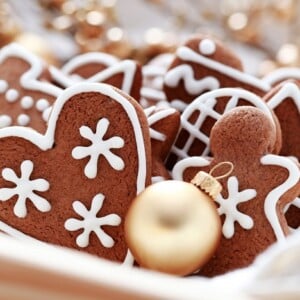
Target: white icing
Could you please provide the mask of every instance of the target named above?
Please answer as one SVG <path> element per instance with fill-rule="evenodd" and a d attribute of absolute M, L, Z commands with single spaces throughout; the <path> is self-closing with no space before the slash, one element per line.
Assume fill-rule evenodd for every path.
<path fill-rule="evenodd" d="M 101 64 L 108 67 L 113 65 L 119 62 L 119 60 L 115 57 L 111 55 L 105 53 L 95 52 L 89 52 L 75 57 L 66 63 L 61 69 L 63 73 L 68 74 L 73 74 L 76 69 L 85 65 L 94 64 Z"/>
<path fill-rule="evenodd" d="M 39 99 L 36 103 L 36 109 L 41 112 L 45 111 L 49 106 L 49 104 L 48 100 L 44 99 Z"/>
<path fill-rule="evenodd" d="M 98 121 L 95 134 L 89 127 L 85 126 L 80 126 L 80 134 L 82 137 L 91 141 L 91 145 L 87 146 L 79 146 L 75 147 L 72 151 L 72 157 L 76 159 L 81 159 L 90 156 L 89 162 L 85 165 L 84 173 L 87 177 L 91 179 L 96 178 L 97 174 L 99 157 L 102 155 L 104 156 L 112 168 L 119 171 L 124 169 L 125 165 L 123 160 L 118 156 L 111 152 L 111 149 L 118 149 L 124 147 L 124 141 L 121 137 L 115 136 L 105 140 L 103 138 L 107 131 L 110 123 L 108 119 L 103 118 Z"/>
<path fill-rule="evenodd" d="M 271 154 L 267 154 L 261 158 L 261 163 L 264 165 L 274 165 L 279 166 L 288 170 L 288 177 L 285 182 L 281 184 L 268 193 L 264 203 L 264 211 L 267 219 L 271 226 L 278 241 L 282 241 L 286 239 L 280 223 L 277 212 L 277 205 L 281 198 L 281 197 L 285 195 L 288 190 L 295 186 L 299 182 L 300 178 L 300 172 L 299 168 L 293 161 L 286 157 L 279 156 Z"/>
<path fill-rule="evenodd" d="M 103 194 L 97 194 L 92 201 L 90 211 L 79 201 L 73 201 L 73 210 L 83 219 L 79 219 L 71 218 L 65 221 L 65 229 L 69 231 L 76 231 L 83 228 L 83 232 L 77 236 L 76 240 L 76 244 L 80 247 L 87 247 L 89 244 L 90 233 L 94 232 L 103 246 L 107 248 L 110 248 L 114 246 L 114 240 L 100 227 L 105 226 L 118 226 L 121 222 L 121 218 L 116 214 L 110 214 L 103 217 L 97 217 L 97 215 L 100 211 L 103 205 L 104 199 L 105 198 Z"/>
<path fill-rule="evenodd" d="M 181 100 L 177 99 L 174 100 L 173 99 L 170 103 L 172 107 L 181 112 L 183 112 L 186 108 L 189 105 Z"/>
<path fill-rule="evenodd" d="M 259 79 L 255 77 L 238 70 L 214 60 L 206 57 L 185 46 L 181 46 L 183 47 L 179 47 L 176 53 L 179 58 L 187 62 L 192 62 L 200 64 L 205 66 L 213 70 L 217 71 L 238 81 L 252 86 L 263 91 L 263 92 L 267 92 L 272 87 L 268 83 Z"/>
<path fill-rule="evenodd" d="M 105 69 L 86 79 L 82 78 L 84 81 L 92 83 L 101 82 L 105 81 L 111 77 L 117 74 L 124 73 L 121 89 L 128 94 L 130 94 L 134 81 L 135 71 L 136 73 L 137 64 L 133 61 L 129 60 L 125 60 L 112 65 Z M 78 81 L 73 79 L 62 74 L 58 70 L 54 68 L 50 68 L 50 70 L 52 75 L 58 83 L 65 87 L 69 87 L 74 85 Z"/>
<path fill-rule="evenodd" d="M 52 106 L 49 107 L 43 111 L 42 116 L 43 120 L 46 122 L 48 122 L 52 109 Z"/>
<path fill-rule="evenodd" d="M 144 65 L 142 69 L 142 73 L 144 77 L 151 77 L 164 76 L 165 73 L 167 68 L 166 67 L 151 65 Z"/>
<path fill-rule="evenodd" d="M 141 90 L 141 97 L 143 97 L 150 100 L 159 102 L 160 101 L 166 101 L 166 97 L 164 92 L 162 91 L 157 90 L 153 88 L 146 87 L 142 87 Z"/>
<path fill-rule="evenodd" d="M 88 82 L 102 82 L 113 76 L 117 74 L 122 73 L 124 74 L 121 89 L 122 90 L 128 94 L 130 94 L 134 81 L 134 77 L 136 72 L 137 66 L 137 65 L 134 61 L 128 60 L 124 60 L 102 71 L 87 79 Z"/>
<path fill-rule="evenodd" d="M 22 97 L 20 104 L 21 102 L 21 107 L 26 110 L 32 108 L 34 104 L 34 101 L 32 97 L 30 96 L 26 96 Z"/>
<path fill-rule="evenodd" d="M 30 120 L 30 119 L 29 115 L 25 114 L 20 114 L 17 118 L 17 124 L 21 126 L 27 126 L 29 124 Z"/>
<path fill-rule="evenodd" d="M 241 203 L 246 202 L 256 197 L 257 193 L 255 189 L 247 189 L 239 192 L 239 183 L 237 177 L 231 176 L 228 180 L 227 184 L 228 194 L 228 198 L 224 199 L 220 193 L 215 200 L 219 205 L 218 212 L 220 216 L 225 214 L 225 220 L 223 224 L 222 231 L 225 238 L 229 239 L 233 237 L 234 233 L 234 223 L 237 222 L 239 223 L 241 227 L 247 230 L 253 228 L 254 224 L 253 219 L 249 216 L 239 211 L 237 206 Z"/>
<path fill-rule="evenodd" d="M 6 115 L 0 115 L 0 128 L 2 128 L 10 126 L 12 123 L 12 118 L 10 116 Z"/>
<path fill-rule="evenodd" d="M 17 100 L 19 96 L 19 92 L 17 90 L 13 89 L 9 89 L 9 91 L 8 89 L 5 95 L 6 100 L 9 102 L 13 102 L 17 101 Z"/>
<path fill-rule="evenodd" d="M 68 87 L 73 85 L 78 82 L 83 81 L 84 79 L 80 77 L 79 79 L 74 79 L 74 77 L 66 74 L 64 73 L 59 69 L 53 66 L 49 66 L 49 71 L 53 80 L 58 84 L 63 87 Z"/>
<path fill-rule="evenodd" d="M 300 78 L 300 68 L 286 67 L 285 68 L 281 68 L 277 69 L 265 76 L 262 80 L 266 82 L 268 84 L 272 86 L 275 84 L 288 79 L 295 79 L 299 80 Z"/>
<path fill-rule="evenodd" d="M 12 43 L 2 48 L 0 52 L 0 63 L 3 63 L 7 58 L 12 57 L 18 57 L 24 60 L 30 64 L 30 69 L 23 74 L 20 78 L 20 83 L 22 87 L 29 90 L 38 91 L 48 94 L 52 96 L 57 97 L 63 90 L 50 83 L 38 80 L 43 71 L 43 62 L 38 57 L 34 55 L 18 44 Z"/>
<path fill-rule="evenodd" d="M 219 80 L 211 76 L 209 76 L 199 79 L 195 79 L 193 68 L 189 65 L 183 64 L 169 70 L 166 74 L 164 79 L 167 86 L 172 87 L 176 87 L 181 80 L 183 80 L 185 89 L 189 94 L 194 95 L 198 95 L 205 91 L 218 89 L 220 86 Z"/>
<path fill-rule="evenodd" d="M 155 112 L 156 108 L 157 107 L 154 106 L 144 109 L 144 111 L 147 117 L 148 123 L 150 130 L 150 137 L 153 139 L 160 141 L 165 141 L 166 137 L 165 135 L 152 128 L 153 125 L 163 119 L 175 113 L 177 111 L 173 108 L 168 108 L 160 110 L 159 110 Z"/>
<path fill-rule="evenodd" d="M 16 195 L 18 196 L 17 200 L 14 206 L 14 213 L 17 217 L 22 218 L 26 217 L 27 215 L 26 200 L 30 200 L 37 209 L 42 212 L 48 212 L 51 208 L 50 203 L 44 198 L 34 193 L 34 191 L 43 192 L 48 190 L 50 185 L 48 181 L 44 179 L 38 178 L 40 179 L 29 180 L 33 170 L 33 163 L 29 160 L 24 160 L 21 165 L 21 177 L 19 178 L 16 174 L 14 170 L 10 168 L 4 168 L 2 171 L 2 177 L 9 182 L 13 182 L 16 186 L 12 188 L 0 188 L 0 201 L 6 201 L 10 199 Z"/>
<path fill-rule="evenodd" d="M 124 97 L 120 94 L 110 85 L 98 83 L 88 83 L 80 83 L 65 90 L 60 95 L 55 102 L 50 116 L 47 129 L 45 135 L 43 135 L 32 129 L 24 127 L 20 127 L 14 126 L 0 129 L 0 138 L 11 137 L 20 137 L 31 142 L 43 151 L 53 148 L 56 125 L 59 116 L 62 109 L 66 102 L 74 96 L 81 93 L 90 92 L 100 93 L 109 97 L 121 105 L 127 114 L 132 125 L 136 141 L 137 153 L 138 157 L 137 160 L 138 166 L 136 182 L 135 186 L 137 195 L 144 190 L 146 182 L 147 166 L 144 139 L 138 116 L 135 107 Z M 15 236 L 15 230 L 10 230 L 10 227 L 3 227 L 0 222 L 1 229 L 2 229 L 9 235 Z M 129 264 L 133 261 L 131 253 L 128 251 L 127 255 L 124 262 Z M 20 235 L 26 238 L 20 231 Z"/>
<path fill-rule="evenodd" d="M 181 160 L 174 165 L 172 172 L 172 177 L 175 181 L 176 180 L 184 181 L 183 175 L 185 170 L 190 167 L 204 167 L 209 165 L 210 163 L 211 162 L 207 159 L 203 157 L 200 157 L 196 156 L 194 157 L 189 157 Z"/>
<path fill-rule="evenodd" d="M 151 182 L 152 184 L 167 180 L 167 179 L 162 176 L 152 176 L 151 178 Z"/>
<path fill-rule="evenodd" d="M 300 92 L 299 87 L 295 84 L 287 81 L 273 97 L 269 99 L 267 103 L 270 108 L 274 109 L 279 105 L 285 100 L 290 97 L 294 102 L 297 108 L 299 113 L 300 113 Z"/>
<path fill-rule="evenodd" d="M 224 112 L 225 113 L 237 106 L 239 99 L 243 99 L 245 100 L 254 106 L 260 109 L 269 116 L 274 126 L 275 124 L 270 110 L 265 102 L 260 98 L 254 94 L 242 89 L 232 88 L 224 88 L 208 92 L 200 96 L 187 106 L 181 116 L 181 127 L 190 134 L 185 144 L 181 147 L 177 146 L 176 143 L 172 146 L 171 152 L 175 154 L 180 159 L 185 158 L 189 156 L 188 152 L 195 139 L 199 140 L 205 145 L 205 149 L 199 155 L 207 156 L 210 153 L 209 136 L 202 132 L 201 129 L 207 117 L 211 117 L 217 121 L 222 115 L 214 110 L 215 104 L 223 97 L 230 97 L 226 105 Z M 193 114 L 198 111 L 200 112 L 198 119 L 192 125 L 189 120 Z"/>
<path fill-rule="evenodd" d="M 206 55 L 211 55 L 215 53 L 216 49 L 216 45 L 214 41 L 210 39 L 202 39 L 199 45 L 199 50 L 201 54 Z"/>
<path fill-rule="evenodd" d="M 7 81 L 3 80 L 0 80 L 0 93 L 4 93 L 8 88 L 8 84 Z"/>

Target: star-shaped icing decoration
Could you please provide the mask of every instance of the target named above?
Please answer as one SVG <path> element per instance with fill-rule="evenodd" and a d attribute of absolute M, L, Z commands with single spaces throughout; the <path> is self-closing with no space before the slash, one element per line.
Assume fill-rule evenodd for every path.
<path fill-rule="evenodd" d="M 110 123 L 108 119 L 103 118 L 98 121 L 95 134 L 89 127 L 85 126 L 80 127 L 80 135 L 91 142 L 91 145 L 87 146 L 77 146 L 72 150 L 72 154 L 73 158 L 78 159 L 82 159 L 86 157 L 90 156 L 89 162 L 85 166 L 84 172 L 87 177 L 91 179 L 97 176 L 98 165 L 98 161 L 101 155 L 104 156 L 113 169 L 118 170 L 122 170 L 124 167 L 124 161 L 118 156 L 112 153 L 111 149 L 118 149 L 124 147 L 124 141 L 121 137 L 115 136 L 108 139 L 104 140 L 104 136 L 108 129 Z"/>
<path fill-rule="evenodd" d="M 89 244 L 90 235 L 92 232 L 95 233 L 100 242 L 104 247 L 109 248 L 113 247 L 115 241 L 100 227 L 105 226 L 118 226 L 121 222 L 121 218 L 116 214 L 110 214 L 102 217 L 96 216 L 101 210 L 105 198 L 103 194 L 97 194 L 92 201 L 90 211 L 79 201 L 75 201 L 72 205 L 74 210 L 82 219 L 78 219 L 72 218 L 68 219 L 65 223 L 65 228 L 69 231 L 75 231 L 83 229 L 83 232 L 76 237 L 76 242 L 79 247 L 87 247 Z"/>
<path fill-rule="evenodd" d="M 15 195 L 18 197 L 14 207 L 14 213 L 17 217 L 22 218 L 26 217 L 27 213 L 26 202 L 27 200 L 31 201 L 38 210 L 42 212 L 47 212 L 51 209 L 51 205 L 46 199 L 35 193 L 35 191 L 40 192 L 44 192 L 48 190 L 50 186 L 48 181 L 42 178 L 36 179 L 31 180 L 30 178 L 33 171 L 33 164 L 31 160 L 26 160 L 22 162 L 20 169 L 21 169 L 21 175 L 22 176 L 18 177 L 14 170 L 10 168 L 6 168 L 2 170 L 2 177 L 7 181 L 14 183 L 16 187 L 8 188 L 0 188 L 0 201 L 7 201 L 11 199 Z"/>
<path fill-rule="evenodd" d="M 256 197 L 256 189 L 247 189 L 239 192 L 239 185 L 238 180 L 235 176 L 231 176 L 228 180 L 227 185 L 228 193 L 228 197 L 224 199 L 221 193 L 215 200 L 219 205 L 218 211 L 219 215 L 225 215 L 225 220 L 222 229 L 223 234 L 227 239 L 231 238 L 234 234 L 234 223 L 237 222 L 243 228 L 247 230 L 251 229 L 254 224 L 253 219 L 249 216 L 239 211 L 238 206 L 241 203 L 246 202 Z"/>

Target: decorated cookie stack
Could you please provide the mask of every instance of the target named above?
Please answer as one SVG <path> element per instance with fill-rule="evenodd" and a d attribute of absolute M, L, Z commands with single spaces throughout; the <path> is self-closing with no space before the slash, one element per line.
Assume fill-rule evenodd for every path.
<path fill-rule="evenodd" d="M 190 39 L 173 54 L 160 55 L 142 67 L 133 60 L 120 60 L 110 54 L 90 53 L 77 56 L 59 68 L 50 66 L 15 43 L 0 49 L 0 230 L 13 237 L 34 242 L 44 242 L 75 249 L 115 261 L 133 265 L 134 257 L 140 266 L 178 275 L 197 274 L 211 277 L 250 265 L 258 254 L 275 242 L 283 242 L 285 238 L 300 226 L 300 172 L 299 168 L 300 150 L 300 71 L 285 69 L 260 79 L 245 73 L 238 57 L 218 41 L 206 36 L 198 36 Z"/>

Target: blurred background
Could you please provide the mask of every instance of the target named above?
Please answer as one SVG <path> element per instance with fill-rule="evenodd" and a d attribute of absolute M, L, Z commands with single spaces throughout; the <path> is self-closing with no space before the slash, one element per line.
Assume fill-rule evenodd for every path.
<path fill-rule="evenodd" d="M 300 1 L 294 0 L 164 0 L 30 0 L 23 1 L 14 0 L 0 0 L 0 46 L 16 41 L 43 57 L 49 62 L 58 66 L 78 53 L 82 53 L 90 51 L 102 51 L 110 53 L 122 58 L 135 58 L 143 64 L 160 53 L 171 52 L 189 36 L 198 32 L 212 34 L 230 45 L 243 61 L 246 71 L 254 75 L 263 76 L 279 66 L 300 66 L 299 48 L 300 44 L 300 18 L 298 18 L 300 10 Z"/>

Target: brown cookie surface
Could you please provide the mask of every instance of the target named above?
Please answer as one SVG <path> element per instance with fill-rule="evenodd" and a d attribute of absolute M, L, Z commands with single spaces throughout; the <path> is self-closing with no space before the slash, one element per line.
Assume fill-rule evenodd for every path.
<path fill-rule="evenodd" d="M 228 179 L 220 179 L 223 189 L 221 195 L 217 197 L 216 204 L 223 223 L 223 234 L 220 245 L 214 257 L 200 271 L 200 275 L 213 276 L 218 275 L 238 268 L 245 267 L 252 263 L 255 257 L 274 242 L 284 240 L 289 230 L 284 217 L 284 209 L 286 204 L 292 202 L 299 193 L 300 187 L 300 176 L 299 167 L 289 158 L 272 154 L 276 139 L 276 126 L 273 119 L 265 113 L 255 107 L 238 107 L 223 115 L 215 124 L 211 133 L 211 145 L 213 158 L 211 162 L 200 157 L 188 158 L 177 163 L 173 170 L 173 176 L 176 180 L 181 178 L 189 182 L 199 170 L 209 171 L 212 167 L 222 162 L 228 161 L 232 163 L 234 168 Z M 220 169 L 220 174 L 213 174 L 217 176 L 226 171 Z"/>
<path fill-rule="evenodd" d="M 120 91 L 108 85 L 91 83 L 80 83 L 64 91 L 54 104 L 48 127 L 44 136 L 30 129 L 9 127 L 0 130 L 0 173 L 0 208 L 1 230 L 10 235 L 25 239 L 32 238 L 46 242 L 73 248 L 116 261 L 124 261 L 128 256 L 123 230 L 123 219 L 131 200 L 149 184 L 151 179 L 151 162 L 149 129 L 143 110 L 134 100 Z"/>

